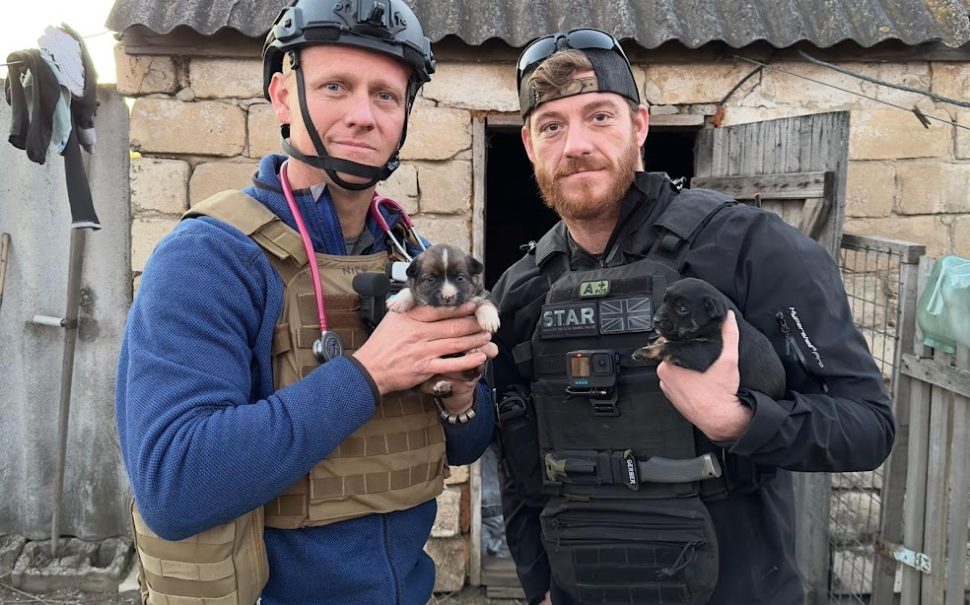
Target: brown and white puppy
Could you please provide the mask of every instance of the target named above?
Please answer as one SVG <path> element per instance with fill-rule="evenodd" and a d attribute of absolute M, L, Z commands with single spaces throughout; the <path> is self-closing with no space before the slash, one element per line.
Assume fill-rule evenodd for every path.
<path fill-rule="evenodd" d="M 661 336 L 655 342 L 634 352 L 633 357 L 638 360 L 651 359 L 664 360 L 679 366 L 702 372 L 707 370 L 720 356 L 723 346 L 721 329 L 728 310 L 734 311 L 739 331 L 739 360 L 740 386 L 763 393 L 777 400 L 784 396 L 786 380 L 782 362 L 768 339 L 756 328 L 745 320 L 732 301 L 706 281 L 694 278 L 686 278 L 669 285 L 665 292 L 663 302 L 654 317 L 654 326 Z"/>
<path fill-rule="evenodd" d="M 440 244 L 430 247 L 414 258 L 407 270 L 407 286 L 387 301 L 388 310 L 401 313 L 419 305 L 428 305 L 434 307 L 457 307 L 469 302 L 477 303 L 475 315 L 481 329 L 494 333 L 498 330 L 500 324 L 498 311 L 482 284 L 483 265 L 475 258 L 452 246 Z M 424 392 L 440 397 L 449 397 L 452 393 L 451 381 L 438 377 L 434 377 L 419 387 Z M 469 371 L 469 378 L 480 373 L 480 369 Z"/>

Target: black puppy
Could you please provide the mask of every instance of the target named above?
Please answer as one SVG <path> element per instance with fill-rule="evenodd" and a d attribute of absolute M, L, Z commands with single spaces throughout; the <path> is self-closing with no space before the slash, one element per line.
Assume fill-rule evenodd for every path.
<path fill-rule="evenodd" d="M 396 312 L 404 312 L 417 305 L 429 305 L 435 307 L 456 307 L 469 302 L 475 302 L 478 306 L 474 315 L 482 329 L 493 333 L 498 330 L 500 323 L 497 308 L 488 298 L 489 294 L 484 288 L 482 282 L 483 265 L 475 258 L 452 246 L 441 244 L 430 247 L 414 258 L 407 270 L 407 286 L 387 301 L 387 309 Z M 452 393 L 452 383 L 436 376 L 419 387 L 424 392 L 440 397 L 449 397 Z M 469 372 L 469 377 L 479 374 L 478 370 Z"/>
<path fill-rule="evenodd" d="M 659 359 L 696 371 L 706 371 L 720 356 L 723 346 L 721 330 L 728 310 L 734 311 L 739 331 L 739 360 L 740 386 L 763 393 L 775 399 L 783 397 L 785 390 L 785 374 L 780 358 L 766 337 L 743 318 L 733 302 L 707 282 L 694 278 L 686 278 L 672 284 L 666 289 L 663 302 L 654 317 L 654 324 L 661 337 L 655 342 L 634 352 L 634 360 Z"/>

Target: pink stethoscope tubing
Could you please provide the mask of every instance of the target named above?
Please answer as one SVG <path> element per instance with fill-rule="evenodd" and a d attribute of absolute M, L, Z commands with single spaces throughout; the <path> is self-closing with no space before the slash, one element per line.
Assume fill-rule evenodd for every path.
<path fill-rule="evenodd" d="M 288 159 L 280 167 L 280 180 L 285 198 L 293 215 L 305 249 L 311 269 L 311 275 L 314 291 L 318 317 L 321 332 L 325 332 L 328 326 L 325 312 L 323 292 L 319 274 L 319 268 L 311 240 L 291 188 L 288 178 Z"/>
<path fill-rule="evenodd" d="M 294 196 L 288 177 L 288 159 L 280 166 L 280 179 L 284 196 L 293 215 L 307 255 L 311 270 L 311 277 L 314 290 L 317 312 L 321 333 L 328 331 L 322 284 L 319 274 L 319 269 L 313 245 Z M 423 250 L 425 246 L 412 221 L 403 207 L 398 203 L 390 199 L 375 194 L 371 202 L 369 212 L 381 229 L 389 239 L 397 250 L 408 261 L 412 260 L 402 243 L 393 235 L 388 224 L 380 212 L 380 206 L 386 206 L 401 213 L 401 219 L 407 230 L 418 243 Z"/>
<path fill-rule="evenodd" d="M 375 194 L 370 207 L 370 214 L 403 258 L 410 262 L 412 258 L 407 252 L 403 244 L 394 236 L 380 211 L 380 206 L 387 206 L 401 214 L 401 220 L 405 226 L 407 233 L 408 231 L 422 250 L 426 249 L 424 242 L 418 233 L 412 221 L 403 207 L 396 201 Z"/>

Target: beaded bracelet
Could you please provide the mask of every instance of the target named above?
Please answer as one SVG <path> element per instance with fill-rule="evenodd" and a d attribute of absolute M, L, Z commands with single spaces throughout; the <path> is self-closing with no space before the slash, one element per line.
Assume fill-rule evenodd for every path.
<path fill-rule="evenodd" d="M 477 391 L 473 396 L 473 401 L 471 406 L 465 411 L 458 414 L 450 413 L 443 404 L 440 398 L 434 396 L 433 398 L 439 410 L 440 418 L 450 424 L 466 424 L 477 415 L 474 409 L 477 402 Z"/>

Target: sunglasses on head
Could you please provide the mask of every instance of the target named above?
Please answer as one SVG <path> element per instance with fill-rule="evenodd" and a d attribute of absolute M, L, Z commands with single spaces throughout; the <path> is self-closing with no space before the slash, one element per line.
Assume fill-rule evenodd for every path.
<path fill-rule="evenodd" d="M 600 30 L 588 28 L 581 28 L 564 32 L 560 32 L 539 38 L 531 43 L 521 54 L 517 66 L 517 88 L 521 88 L 522 80 L 541 63 L 556 52 L 568 49 L 580 50 L 591 49 L 613 50 L 621 55 L 629 63 L 623 50 L 615 38 L 609 34 Z"/>

